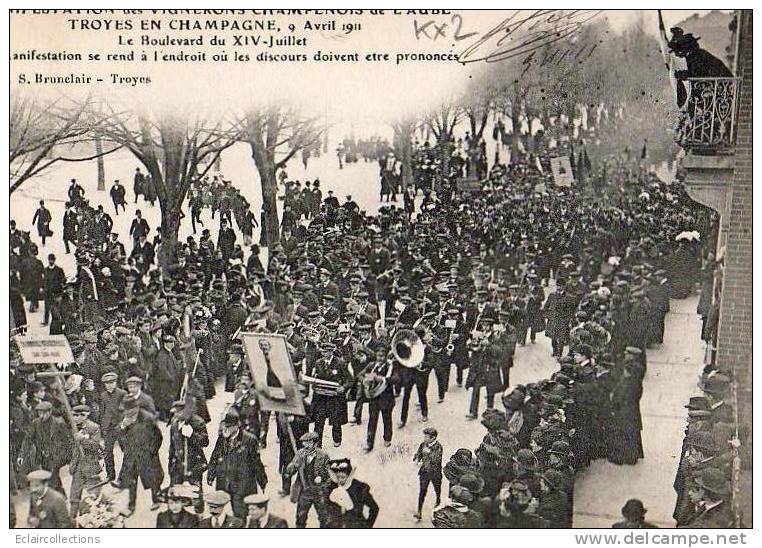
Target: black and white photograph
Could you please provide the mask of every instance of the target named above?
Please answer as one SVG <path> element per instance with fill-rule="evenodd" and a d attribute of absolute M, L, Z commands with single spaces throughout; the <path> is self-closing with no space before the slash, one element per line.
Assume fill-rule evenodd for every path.
<path fill-rule="evenodd" d="M 473 529 L 469 542 L 545 542 L 564 545 L 747 544 L 752 540 L 752 310 L 753 303 L 752 86 L 753 9 L 693 9 L 689 2 L 676 9 L 365 9 L 282 9 L 9 9 L 9 527 L 16 543 L 67 543 L 54 529 L 80 529 L 70 542 L 112 542 L 115 528 L 129 544 L 152 529 Z M 576 530 L 492 540 L 480 536 L 487 529 Z M 259 542 L 225 531 L 219 538 L 174 536 L 169 542 Z"/>

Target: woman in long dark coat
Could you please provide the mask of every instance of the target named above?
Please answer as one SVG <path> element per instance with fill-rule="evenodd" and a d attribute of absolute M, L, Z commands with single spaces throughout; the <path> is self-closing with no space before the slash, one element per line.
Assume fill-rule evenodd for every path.
<path fill-rule="evenodd" d="M 26 329 L 27 323 L 27 319 L 24 304 L 24 300 L 21 294 L 20 282 L 17 276 L 14 272 L 11 272 L 10 277 L 10 286 L 9 301 L 14 327 L 20 332 Z"/>
<path fill-rule="evenodd" d="M 615 381 L 610 394 L 610 400 L 609 449 L 608 460 L 615 464 L 636 464 L 637 460 L 644 457 L 641 435 L 642 423 L 640 408 L 640 400 L 642 393 L 642 380 L 635 370 L 637 365 L 626 361 L 619 377 Z"/>

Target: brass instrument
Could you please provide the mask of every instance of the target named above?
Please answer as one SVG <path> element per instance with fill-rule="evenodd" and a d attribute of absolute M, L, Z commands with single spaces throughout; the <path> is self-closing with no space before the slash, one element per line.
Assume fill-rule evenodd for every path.
<path fill-rule="evenodd" d="M 312 385 L 315 394 L 330 396 L 336 396 L 340 394 L 341 383 L 317 378 L 306 375 L 302 375 L 301 380 L 302 384 Z"/>
<path fill-rule="evenodd" d="M 388 382 L 388 378 L 391 374 L 392 370 L 392 365 L 388 363 L 387 372 L 384 376 L 379 373 L 379 369 L 387 364 L 384 362 L 377 362 L 369 367 L 361 375 L 361 385 L 365 399 L 374 399 L 380 396 L 386 389 Z"/>
<path fill-rule="evenodd" d="M 454 341 L 456 336 L 455 332 L 455 328 L 451 328 L 447 343 L 445 347 L 448 356 L 452 355 L 454 351 Z"/>
<path fill-rule="evenodd" d="M 405 367 L 410 368 L 419 368 L 425 356 L 425 345 L 414 331 L 405 329 L 401 329 L 394 336 L 391 343 L 391 350 L 396 360 Z"/>

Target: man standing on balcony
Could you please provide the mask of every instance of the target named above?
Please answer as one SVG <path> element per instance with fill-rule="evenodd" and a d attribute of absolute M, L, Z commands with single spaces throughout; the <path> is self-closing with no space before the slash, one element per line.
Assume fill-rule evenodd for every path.
<path fill-rule="evenodd" d="M 683 106 L 687 97 L 684 81 L 689 78 L 733 77 L 732 73 L 722 61 L 707 51 L 699 47 L 698 39 L 690 33 L 685 33 L 679 26 L 671 29 L 672 37 L 668 44 L 669 49 L 678 57 L 685 58 L 687 69 L 674 71 L 677 82 L 677 102 L 679 107 Z"/>

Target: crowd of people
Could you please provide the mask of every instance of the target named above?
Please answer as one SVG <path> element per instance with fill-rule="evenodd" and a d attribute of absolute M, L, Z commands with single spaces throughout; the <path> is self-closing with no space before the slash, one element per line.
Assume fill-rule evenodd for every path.
<path fill-rule="evenodd" d="M 534 162 L 517 160 L 493 168 L 479 191 L 463 193 L 452 179 L 429 191 L 417 209 L 384 203 L 375 216 L 361 210 L 349 195 L 343 203 L 329 190 L 324 198 L 318 182 L 286 182 L 280 240 L 269 244 L 267 261 L 252 242 L 253 219 L 241 194 L 221 179 L 195 185 L 188 197 L 190 210 L 208 202 L 220 216 L 216 242 L 207 228 L 177 245 L 174 264 L 156 265 L 162 235 L 138 215 L 131 228 L 133 251 L 128 255 L 102 206 L 91 207 L 81 186 L 73 182 L 63 226 L 63 240 L 76 249 L 77 275 L 68 281 L 51 254 L 43 267 L 31 237 L 11 224 L 11 303 L 17 334 L 25 332 L 25 309 L 44 299 L 51 334 L 65 334 L 76 360 L 51 372 L 23 361 L 11 345 L 11 444 L 14 487 L 30 489 L 29 526 L 69 526 L 85 513 L 83 501 L 107 481 L 129 493 L 127 515 L 135 510 L 139 479 L 151 493 L 154 511 L 165 501 L 168 509 L 157 515 L 156 527 L 285 527 L 286 521 L 269 513 L 266 487 L 274 479 L 260 459 L 273 421 L 277 427 L 279 493 L 295 502 L 295 526 L 304 528 L 313 507 L 321 527 L 372 527 L 380 511 L 369 484 L 354 477 L 351 459 L 331 459 L 321 446 L 341 447 L 346 424 L 366 425 L 366 452 L 374 451 L 378 436 L 387 448 L 407 421 L 414 391 L 423 421 L 428 422 L 428 386 L 433 372 L 438 402 L 444 402 L 453 383 L 472 391 L 462 428 L 486 428 L 482 444 L 443 457 L 438 429 L 429 426 L 415 455 L 420 481 L 416 519 L 420 519 L 430 485 L 435 493 L 434 527 L 571 527 L 575 474 L 598 458 L 629 466 L 643 458 L 640 405 L 647 349 L 662 343 L 670 297 L 680 297 L 698 277 L 701 247 L 675 236 L 704 222 L 681 186 L 664 183 L 642 168 L 610 172 L 612 192 L 594 198 L 554 184 L 549 172 Z M 260 410 L 240 332 L 280 333 L 286 338 L 307 407 L 306 417 Z M 509 382 L 516 346 L 534 343 L 543 331 L 561 368 L 548 379 L 524 385 Z M 712 479 L 695 471 L 695 445 L 688 444 L 680 487 L 694 505 L 715 503 Z M 211 417 L 206 403 L 220 387 L 234 395 L 222 417 Z M 644 507 L 628 502 L 626 523 L 643 523 Z M 59 471 L 68 464 L 72 476 L 67 509 Z M 164 470 L 158 454 L 165 434 L 169 437 L 168 470 Z M 704 514 L 684 510 L 677 523 L 689 526 Z M 719 417 L 715 400 L 707 400 L 701 417 Z M 219 424 L 219 434 L 209 455 L 210 430 Z M 231 224 L 234 217 L 244 237 L 243 248 Z M 115 469 L 115 446 L 123 453 L 121 468 Z M 722 380 L 724 374 L 708 375 L 707 386 Z M 718 421 L 702 420 L 701 433 Z"/>

